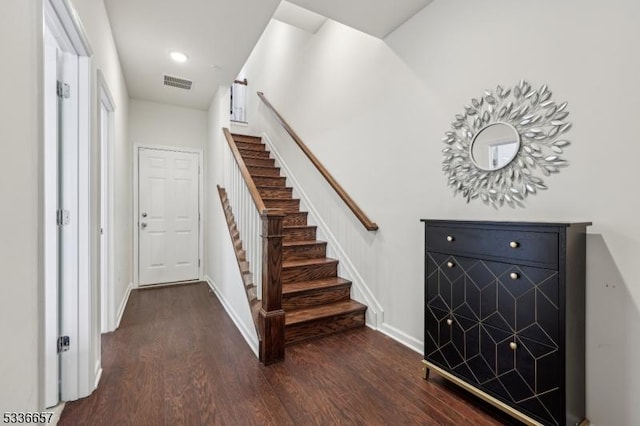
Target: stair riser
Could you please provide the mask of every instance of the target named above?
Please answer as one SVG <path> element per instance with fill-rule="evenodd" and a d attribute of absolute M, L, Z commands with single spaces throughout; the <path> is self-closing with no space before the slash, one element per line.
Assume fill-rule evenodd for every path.
<path fill-rule="evenodd" d="M 247 166 L 247 168 L 249 172 L 252 176 L 254 175 L 267 176 L 280 176 L 280 169 L 275 167 L 265 167 Z"/>
<path fill-rule="evenodd" d="M 246 165 L 249 166 L 270 167 L 274 167 L 275 165 L 275 160 L 270 158 L 243 158 Z"/>
<path fill-rule="evenodd" d="M 252 143 L 239 141 L 236 141 L 236 146 L 241 149 L 243 150 L 250 151 L 265 151 L 267 147 L 263 144 Z"/>
<path fill-rule="evenodd" d="M 286 214 L 283 224 L 285 226 L 303 226 L 307 224 L 307 212 L 300 212 L 296 213 L 290 213 Z"/>
<path fill-rule="evenodd" d="M 282 283 L 287 283 L 320 279 L 338 276 L 337 275 L 337 262 L 328 263 L 319 265 L 306 265 L 287 268 L 283 267 L 282 274 Z"/>
<path fill-rule="evenodd" d="M 306 259 L 317 258 L 322 258 L 326 257 L 326 243 L 318 243 L 301 246 L 283 246 L 283 258 L 285 261 L 290 260 Z"/>
<path fill-rule="evenodd" d="M 350 298 L 350 285 L 343 285 L 324 289 L 320 289 L 299 294 L 283 295 L 282 306 L 285 311 L 307 308 L 323 304 L 336 302 Z"/>
<path fill-rule="evenodd" d="M 299 211 L 299 204 L 300 200 L 296 199 L 296 200 L 291 199 L 289 200 L 263 200 L 266 207 L 269 208 L 280 209 L 287 213 L 294 213 Z"/>
<path fill-rule="evenodd" d="M 320 337 L 358 327 L 365 325 L 365 313 L 364 312 L 352 312 L 341 315 L 289 326 L 285 328 L 285 341 L 286 345 Z"/>
<path fill-rule="evenodd" d="M 258 157 L 266 159 L 270 158 L 270 152 L 268 151 L 259 151 L 243 149 L 239 147 L 238 148 L 240 153 L 243 157 L 243 158 L 247 156 L 250 157 Z"/>
<path fill-rule="evenodd" d="M 286 177 L 257 176 L 252 176 L 253 180 L 256 186 L 279 186 L 284 187 L 286 182 Z"/>
<path fill-rule="evenodd" d="M 288 199 L 292 199 L 292 188 L 283 188 L 257 188 L 262 198 L 269 198 Z"/>
<path fill-rule="evenodd" d="M 283 241 L 295 241 L 316 240 L 316 228 L 309 227 L 307 228 L 286 228 L 286 226 L 283 230 Z"/>

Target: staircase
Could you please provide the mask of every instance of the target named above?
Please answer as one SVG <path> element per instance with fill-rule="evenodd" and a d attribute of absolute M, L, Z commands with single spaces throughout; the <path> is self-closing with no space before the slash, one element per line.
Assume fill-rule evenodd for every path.
<path fill-rule="evenodd" d="M 326 257 L 326 242 L 316 240 L 316 227 L 307 225 L 307 212 L 300 211 L 300 200 L 293 198 L 292 188 L 286 186 L 286 177 L 281 176 L 280 171 L 260 137 L 233 134 L 233 138 L 266 207 L 283 210 L 285 214 L 283 231 L 282 296 L 282 307 L 286 314 L 285 325 L 285 341 L 287 345 L 357 327 L 364 326 L 367 306 L 350 299 L 351 282 L 337 276 L 337 260 Z"/>

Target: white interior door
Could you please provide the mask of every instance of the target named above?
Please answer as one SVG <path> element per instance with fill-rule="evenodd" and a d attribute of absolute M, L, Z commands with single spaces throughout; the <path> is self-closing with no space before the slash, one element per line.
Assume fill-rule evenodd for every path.
<path fill-rule="evenodd" d="M 196 153 L 144 148 L 139 148 L 138 181 L 138 230 L 139 252 L 139 284 L 143 285 L 194 280 L 199 279 L 199 157 Z"/>

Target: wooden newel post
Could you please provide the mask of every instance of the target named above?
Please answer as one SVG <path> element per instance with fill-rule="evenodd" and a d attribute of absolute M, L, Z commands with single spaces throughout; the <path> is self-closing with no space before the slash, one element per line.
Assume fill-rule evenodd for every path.
<path fill-rule="evenodd" d="M 267 209 L 261 213 L 262 223 L 262 240 L 263 244 L 262 265 L 262 304 L 259 314 L 259 323 L 261 338 L 259 353 L 260 360 L 266 365 L 284 360 L 285 332 L 285 314 L 282 308 L 282 265 L 283 253 L 282 248 L 284 211 L 272 209 Z"/>

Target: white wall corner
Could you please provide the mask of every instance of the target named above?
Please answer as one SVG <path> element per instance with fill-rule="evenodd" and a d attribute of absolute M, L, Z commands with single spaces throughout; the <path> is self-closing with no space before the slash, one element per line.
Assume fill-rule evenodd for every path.
<path fill-rule="evenodd" d="M 378 329 L 379 331 L 411 349 L 420 354 L 424 354 L 424 342 L 421 341 L 405 333 L 397 328 L 392 326 L 387 323 L 383 323 Z"/>
<path fill-rule="evenodd" d="M 294 174 L 284 161 L 278 150 L 272 142 L 266 132 L 262 132 L 261 136 L 274 156 L 278 165 L 292 184 L 302 201 L 308 209 L 309 214 L 328 241 L 327 241 L 331 248 L 335 253 L 339 261 L 339 267 L 345 271 L 346 278 L 349 278 L 353 282 L 352 297 L 356 300 L 367 305 L 366 324 L 373 329 L 378 329 L 384 325 L 384 311 L 381 304 L 377 300 L 367 284 L 345 251 L 339 243 L 335 235 L 320 215 L 314 204 L 304 190 Z"/>
<path fill-rule="evenodd" d="M 230 317 L 257 358 L 259 357 L 259 351 L 258 353 L 259 343 L 257 339 L 241 320 L 240 317 L 232 307 L 230 303 L 226 300 L 211 278 L 207 275 L 205 275 L 205 280 L 223 306 L 225 310 Z"/>
<path fill-rule="evenodd" d="M 95 377 L 94 384 L 94 389 L 97 389 L 103 372 L 103 369 L 101 368 L 101 364 L 99 360 L 96 363 L 95 371 L 94 376 Z"/>
<path fill-rule="evenodd" d="M 120 306 L 118 310 L 116 325 L 115 329 L 118 329 L 120 327 L 120 323 L 122 319 L 131 292 L 134 286 L 135 285 L 131 282 L 130 282 L 125 292 L 125 294 L 121 302 Z"/>

